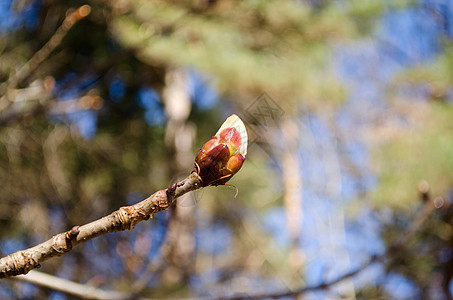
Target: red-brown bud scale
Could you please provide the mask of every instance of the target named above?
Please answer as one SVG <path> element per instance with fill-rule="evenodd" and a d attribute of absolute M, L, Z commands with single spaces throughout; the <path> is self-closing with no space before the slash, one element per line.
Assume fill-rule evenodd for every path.
<path fill-rule="evenodd" d="M 199 151 L 195 160 L 195 170 L 203 180 L 203 186 L 216 185 L 224 185 L 232 176 L 238 172 L 244 162 L 247 151 L 247 133 L 244 124 L 237 115 L 231 115 L 224 123 L 216 134 L 207 142 L 203 146 Z"/>

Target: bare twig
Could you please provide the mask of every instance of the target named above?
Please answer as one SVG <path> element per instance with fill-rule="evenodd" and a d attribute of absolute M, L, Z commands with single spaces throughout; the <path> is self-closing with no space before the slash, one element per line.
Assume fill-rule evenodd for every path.
<path fill-rule="evenodd" d="M 148 220 L 157 212 L 168 209 L 178 197 L 201 187 L 201 179 L 196 173 L 192 173 L 188 177 L 181 181 L 173 184 L 167 189 L 158 191 L 144 200 L 134 205 L 123 207 L 107 216 L 82 226 L 75 226 L 70 230 L 66 232 L 58 234 L 47 241 L 28 249 L 16 252 L 0 259 L 0 278 L 4 278 L 21 274 L 26 274 L 31 270 L 38 267 L 43 262 L 53 257 L 62 255 L 68 252 L 75 246 L 98 236 L 111 232 L 129 230 L 133 229 L 136 224 L 144 220 Z"/>
<path fill-rule="evenodd" d="M 6 99 L 12 101 L 7 95 L 8 90 L 15 87 L 23 80 L 29 76 L 41 63 L 47 59 L 50 55 L 61 43 L 63 39 L 69 31 L 77 22 L 90 14 L 91 8 L 89 5 L 84 5 L 73 11 L 68 11 L 67 15 L 62 24 L 44 46 L 39 50 L 14 74 L 5 82 L 0 87 L 0 95 L 4 95 L 6 92 Z"/>
<path fill-rule="evenodd" d="M 330 287 L 354 276 L 360 273 L 374 263 L 379 261 L 383 261 L 399 252 L 403 247 L 420 229 L 432 214 L 436 208 L 441 208 L 444 204 L 441 198 L 437 198 L 426 202 L 423 208 L 418 215 L 410 225 L 407 230 L 401 233 L 387 249 L 383 254 L 371 256 L 367 261 L 355 269 L 341 275 L 334 279 L 314 285 L 310 285 L 289 291 L 289 290 L 280 292 L 263 294 L 249 295 L 237 295 L 229 297 L 220 297 L 217 299 L 240 300 L 263 299 L 274 299 L 288 297 L 295 297 L 311 291 L 322 290 L 328 289 Z"/>

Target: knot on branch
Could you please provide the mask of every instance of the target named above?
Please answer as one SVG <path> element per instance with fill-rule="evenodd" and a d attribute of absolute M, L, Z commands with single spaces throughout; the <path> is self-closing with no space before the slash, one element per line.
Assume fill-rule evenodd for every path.
<path fill-rule="evenodd" d="M 175 199 L 175 193 L 179 183 L 175 182 L 168 187 L 166 191 L 167 201 L 168 205 L 171 205 Z"/>
<path fill-rule="evenodd" d="M 159 211 L 168 209 L 171 203 L 170 202 L 168 199 L 167 195 L 167 191 L 163 190 L 161 190 L 157 192 L 152 196 L 152 201 L 153 205 L 155 208 L 151 215 Z M 171 193 L 174 197 L 174 193 L 170 192 L 170 195 Z"/>
<path fill-rule="evenodd" d="M 71 230 L 63 234 L 63 233 L 57 235 L 52 238 L 52 249 L 58 253 L 58 255 L 61 255 L 66 253 L 70 251 L 73 247 L 72 243 L 75 239 L 78 234 L 78 231 L 76 235 L 74 231 L 73 231 L 75 227 L 74 226 Z"/>
<path fill-rule="evenodd" d="M 69 252 L 73 247 L 73 243 L 76 239 L 79 233 L 80 233 L 79 226 L 75 226 L 72 228 L 64 234 L 60 234 L 53 237 L 52 248 L 53 249 L 60 255 Z"/>
<path fill-rule="evenodd" d="M 80 232 L 79 228 L 81 227 L 77 226 L 74 226 L 72 229 L 67 232 L 66 233 L 65 238 L 70 241 L 73 240 L 75 240 Z"/>
<path fill-rule="evenodd" d="M 39 266 L 39 265 L 32 257 L 32 256 L 27 253 L 20 251 L 9 255 L 4 258 L 1 258 L 2 262 L 5 266 L 0 274 L 0 278 L 4 278 L 21 274 L 27 274 L 31 270 Z"/>
<path fill-rule="evenodd" d="M 132 211 L 131 207 L 122 207 L 117 211 L 115 213 L 115 231 L 130 230 L 136 225 L 132 224 L 132 220 L 131 215 L 132 215 Z"/>

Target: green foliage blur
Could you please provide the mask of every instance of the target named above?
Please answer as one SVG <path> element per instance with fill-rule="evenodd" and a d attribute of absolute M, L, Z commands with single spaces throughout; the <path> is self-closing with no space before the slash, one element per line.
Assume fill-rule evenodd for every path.
<path fill-rule="evenodd" d="M 400 251 L 382 264 L 381 275 L 396 274 L 405 278 L 422 297 L 431 298 L 427 289 L 437 288 L 444 297 L 451 297 L 453 238 L 450 202 L 453 170 L 453 112 L 450 97 L 452 82 L 453 48 L 447 38 L 435 59 L 400 71 L 391 81 L 382 104 L 360 108 L 360 120 L 349 129 L 342 131 L 338 115 L 346 106 L 352 90 L 335 68 L 335 49 L 351 48 L 371 38 L 382 15 L 419 5 L 417 1 L 276 1 L 272 0 L 224 1 L 91 0 L 85 1 L 25 0 L 12 2 L 11 13 L 25 18 L 18 26 L 5 28 L 0 35 L 0 205 L 0 254 L 5 255 L 32 246 L 72 227 L 93 221 L 123 206 L 133 204 L 189 174 L 197 151 L 217 130 L 227 115 L 237 112 L 251 129 L 257 127 L 246 111 L 257 97 L 265 91 L 283 109 L 284 115 L 269 132 L 249 131 L 251 141 L 247 161 L 230 182 L 240 190 L 237 199 L 233 187 L 209 187 L 195 193 L 175 208 L 139 225 L 132 231 L 106 235 L 79 246 L 64 256 L 44 262 L 40 271 L 110 290 L 122 291 L 145 297 L 180 298 L 192 296 L 226 296 L 235 293 L 270 292 L 296 288 L 312 282 L 307 266 L 313 258 L 301 255 L 301 269 L 294 268 L 293 247 L 304 248 L 288 237 L 288 221 L 283 217 L 271 222 L 272 213 L 284 212 L 287 202 L 286 155 L 301 156 L 306 147 L 313 150 L 299 165 L 304 181 L 296 183 L 303 195 L 303 211 L 321 198 L 339 204 L 332 215 L 341 215 L 344 237 L 350 224 L 360 228 L 362 211 L 372 211 L 368 217 L 378 220 L 377 231 L 385 252 L 399 236 L 404 234 L 424 205 L 419 188 L 421 181 L 429 186 L 429 201 L 441 196 L 444 204 Z M 188 116 L 173 122 L 171 106 L 163 100 L 173 70 L 195 74 L 205 89 L 215 89 L 213 100 L 204 100 L 192 90 Z M 67 31 L 51 53 L 16 81 L 14 76 L 55 34 L 65 18 L 82 4 L 89 4 L 91 12 Z M 377 280 L 341 288 L 346 295 L 359 299 L 388 298 L 390 294 L 384 283 Z M 26 298 L 47 299 L 55 292 L 42 288 L 26 292 L 21 281 L 0 281 L 0 298 Z M 329 129 L 323 135 L 333 134 L 333 156 L 326 155 L 319 160 L 329 161 L 307 175 L 306 166 L 329 147 L 315 140 L 324 133 L 306 129 L 314 115 Z M 343 171 L 358 181 L 368 176 L 376 177 L 376 183 L 349 196 L 341 196 L 346 188 L 334 189 L 337 171 L 340 185 L 344 184 Z M 365 166 L 354 167 L 345 144 L 356 137 L 370 153 Z M 293 137 L 297 147 L 289 152 L 279 121 L 290 120 L 300 128 L 298 135 Z M 170 142 L 173 125 L 186 129 L 191 142 L 188 150 Z M 306 239 L 318 225 L 300 225 L 301 241 L 311 245 L 322 242 Z M 429 92 L 418 98 L 400 91 L 424 86 Z M 189 210 L 180 229 L 175 229 L 175 211 Z M 352 254 L 348 267 L 361 264 Z M 330 216 L 321 215 L 319 223 L 326 223 Z M 186 230 L 172 238 L 171 231 Z M 188 151 L 193 156 L 179 162 Z M 370 73 L 380 67 L 371 64 Z M 187 246 L 188 255 L 179 251 Z"/>

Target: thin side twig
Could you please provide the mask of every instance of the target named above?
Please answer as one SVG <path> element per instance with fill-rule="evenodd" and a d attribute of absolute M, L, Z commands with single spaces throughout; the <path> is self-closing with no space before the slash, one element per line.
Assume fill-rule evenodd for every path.
<path fill-rule="evenodd" d="M 123 292 L 100 289 L 90 285 L 82 284 L 34 270 L 33 270 L 28 273 L 29 274 L 16 276 L 15 279 L 31 283 L 71 295 L 84 299 L 95 299 L 100 300 L 102 299 L 117 300 L 136 299 L 145 300 L 145 298 L 135 298 L 133 294 Z"/>
<path fill-rule="evenodd" d="M 339 276 L 331 280 L 325 281 L 318 284 L 305 286 L 294 290 L 290 290 L 272 293 L 267 293 L 251 295 L 243 294 L 224 297 L 220 297 L 217 299 L 230 300 L 241 300 L 264 299 L 274 299 L 299 296 L 308 292 L 320 290 L 326 290 L 332 286 L 352 277 L 360 273 L 376 262 L 382 261 L 398 253 L 403 247 L 422 227 L 436 209 L 445 205 L 445 202 L 439 203 L 441 199 L 437 198 L 436 199 L 427 201 L 418 215 L 410 225 L 407 230 L 401 233 L 386 250 L 385 252 L 379 255 L 373 255 L 358 267 Z"/>
<path fill-rule="evenodd" d="M 40 266 L 41 263 L 53 257 L 62 255 L 67 253 L 75 246 L 91 239 L 110 232 L 129 230 L 133 229 L 137 223 L 150 218 L 157 212 L 168 209 L 174 202 L 179 197 L 191 191 L 201 188 L 201 179 L 199 175 L 195 173 L 191 173 L 188 177 L 178 183 L 174 183 L 167 189 L 158 191 L 149 197 L 134 205 L 122 207 L 109 215 L 82 226 L 74 226 L 71 230 L 56 235 L 50 239 L 38 245 L 28 249 L 16 252 L 0 259 L 0 278 L 4 278 L 22 274 L 26 274 L 31 270 Z"/>

